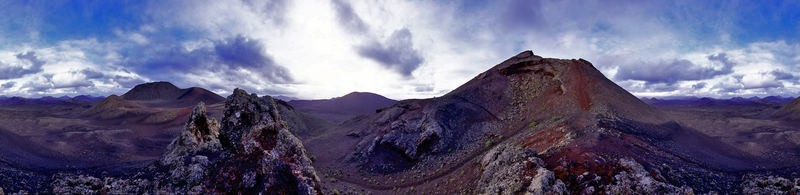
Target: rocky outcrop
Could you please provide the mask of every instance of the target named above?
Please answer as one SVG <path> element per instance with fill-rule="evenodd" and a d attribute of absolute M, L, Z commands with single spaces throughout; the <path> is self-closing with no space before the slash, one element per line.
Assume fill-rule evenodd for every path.
<path fill-rule="evenodd" d="M 742 189 L 741 193 L 744 194 L 800 194 L 800 178 L 790 179 L 785 178 L 776 176 L 769 176 L 748 174 L 743 177 Z"/>
<path fill-rule="evenodd" d="M 53 192 L 60 194 L 93 194 L 97 193 L 128 194 L 154 193 L 159 194 L 187 193 L 192 194 L 224 193 L 237 192 L 241 193 L 290 194 L 320 194 L 319 179 L 300 141 L 289 132 L 286 123 L 281 120 L 274 100 L 269 96 L 259 97 L 255 94 L 248 94 L 243 90 L 237 89 L 226 100 L 224 116 L 220 124 L 206 116 L 204 103 L 199 104 L 193 111 L 182 133 L 169 146 L 163 157 L 157 162 L 134 175 L 126 178 L 117 178 L 109 177 L 99 178 L 83 175 L 75 175 L 59 174 L 54 177 Z"/>
<path fill-rule="evenodd" d="M 553 172 L 544 168 L 544 162 L 540 159 L 536 157 L 536 153 L 532 150 L 509 145 L 499 145 L 485 154 L 481 160 L 482 174 L 478 183 L 477 191 L 481 194 L 566 194 L 568 192 L 563 182 L 555 177 Z"/>
<path fill-rule="evenodd" d="M 613 183 L 603 187 L 606 192 L 613 194 L 693 194 L 693 190 L 687 186 L 679 187 L 658 180 L 652 177 L 649 172 L 645 170 L 643 166 L 632 159 L 622 158 L 624 159 L 619 159 L 619 165 L 623 170 L 616 174 L 613 178 Z"/>
<path fill-rule="evenodd" d="M 282 194 L 319 194 L 319 180 L 303 147 L 302 142 L 289 132 L 285 122 L 281 121 L 275 101 L 270 97 L 259 98 L 256 94 L 247 94 L 244 90 L 236 89 L 233 94 L 226 100 L 226 109 L 222 121 L 223 129 L 220 135 L 220 140 L 225 151 L 224 158 L 229 159 L 241 159 L 216 166 L 218 180 L 214 182 L 215 187 L 222 191 L 226 191 L 230 189 L 239 189 L 244 192 L 264 192 Z M 232 180 L 227 178 L 242 178 Z"/>

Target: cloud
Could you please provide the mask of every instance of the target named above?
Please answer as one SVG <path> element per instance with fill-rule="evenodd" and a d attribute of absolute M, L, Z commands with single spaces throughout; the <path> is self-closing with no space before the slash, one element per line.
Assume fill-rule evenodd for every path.
<path fill-rule="evenodd" d="M 423 63 L 424 59 L 419 55 L 418 51 L 413 48 L 412 35 L 409 30 L 404 28 L 393 33 L 384 44 L 373 42 L 369 44 L 358 47 L 358 53 L 362 56 L 373 60 L 388 68 L 395 70 L 404 75 L 408 76 Z"/>
<path fill-rule="evenodd" d="M 129 58 L 126 63 L 130 65 L 136 72 L 154 80 L 170 81 L 177 85 L 208 87 L 214 90 L 231 90 L 236 87 L 248 89 L 252 91 L 261 93 L 273 90 L 285 93 L 284 88 L 274 85 L 294 83 L 295 79 L 285 67 L 278 65 L 268 53 L 260 40 L 252 39 L 241 35 L 233 37 L 190 45 L 178 43 L 160 45 L 151 51 L 135 58 Z M 135 78 L 118 77 L 114 80 L 125 86 L 138 84 L 141 79 Z M 274 89 L 265 89 L 272 86 Z"/>
<path fill-rule="evenodd" d="M 213 47 L 219 61 L 224 64 L 228 65 L 228 68 L 233 69 L 240 68 L 252 70 L 258 72 L 268 80 L 274 83 L 288 83 L 293 81 L 292 77 L 284 67 L 278 65 L 265 53 L 264 48 L 261 42 L 241 36 L 238 36 L 234 38 L 219 42 Z"/>
<path fill-rule="evenodd" d="M 790 80 L 795 78 L 793 74 L 789 73 L 779 70 L 775 70 L 770 73 L 775 77 L 776 80 Z"/>
<path fill-rule="evenodd" d="M 28 52 L 22 53 L 15 55 L 18 60 L 22 61 L 26 61 L 30 64 L 28 68 L 24 68 L 23 66 L 13 66 L 0 62 L 0 79 L 13 79 L 22 77 L 26 75 L 42 72 L 42 66 L 46 63 L 38 59 L 35 52 L 29 51 Z"/>
<path fill-rule="evenodd" d="M 751 89 L 772 88 L 776 88 L 783 87 L 782 83 L 777 81 L 771 73 L 763 73 L 759 74 L 752 74 L 742 75 L 740 79 L 744 89 Z"/>
<path fill-rule="evenodd" d="M 616 74 L 615 79 L 620 80 L 636 80 L 645 81 L 648 83 L 666 83 L 671 84 L 680 81 L 688 81 L 709 79 L 719 75 L 728 74 L 732 72 L 733 63 L 728 59 L 726 54 L 722 53 L 721 54 L 711 55 L 706 58 L 714 64 L 718 64 L 721 68 L 713 66 L 700 66 L 688 60 L 682 59 L 663 60 L 652 63 L 641 62 L 634 64 L 625 64 L 620 66 Z"/>
<path fill-rule="evenodd" d="M 1 85 L 0 84 L 0 88 L 11 88 L 15 86 L 16 82 L 10 81 L 12 82 L 7 82 Z"/>
<path fill-rule="evenodd" d="M 53 74 L 48 74 L 44 75 L 51 84 L 53 89 L 69 88 L 92 87 L 94 86 L 94 83 L 87 79 L 84 75 L 79 72 L 67 72 L 69 73 Z"/>
<path fill-rule="evenodd" d="M 702 82 L 694 84 L 691 87 L 694 89 L 700 89 L 704 88 L 707 84 L 708 83 Z"/>
<path fill-rule="evenodd" d="M 505 29 L 514 31 L 515 30 L 521 30 L 542 28 L 548 25 L 544 17 L 542 2 L 540 1 L 512 0 L 503 5 L 500 17 L 498 19 L 499 24 Z"/>
<path fill-rule="evenodd" d="M 122 75 L 117 75 L 111 78 L 111 80 L 124 88 L 131 88 L 139 84 L 141 84 L 147 82 L 147 81 L 141 78 L 132 76 Z"/>
<path fill-rule="evenodd" d="M 285 25 L 287 9 L 291 8 L 291 4 L 295 1 L 279 0 L 247 0 L 229 1 L 199 0 L 197 1 L 150 1 L 145 8 L 144 15 L 153 20 L 153 25 L 176 29 L 179 31 L 186 30 L 196 32 L 195 36 L 202 39 L 221 39 L 227 37 L 236 36 L 244 33 L 263 32 L 273 30 L 277 27 Z"/>
<path fill-rule="evenodd" d="M 335 10 L 338 20 L 338 22 L 348 30 L 352 31 L 354 33 L 364 33 L 369 31 L 369 27 L 365 23 L 355 12 L 352 7 L 349 3 L 342 0 L 331 0 L 332 5 Z"/>
<path fill-rule="evenodd" d="M 94 79 L 103 78 L 105 75 L 101 72 L 96 71 L 89 69 L 84 69 L 80 72 L 88 79 Z"/>

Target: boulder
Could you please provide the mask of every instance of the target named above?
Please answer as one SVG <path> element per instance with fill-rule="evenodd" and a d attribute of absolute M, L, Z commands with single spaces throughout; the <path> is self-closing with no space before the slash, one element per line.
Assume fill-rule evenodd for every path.
<path fill-rule="evenodd" d="M 568 192 L 563 182 L 555 177 L 553 172 L 544 167 L 544 162 L 536 156 L 536 152 L 530 149 L 505 144 L 496 147 L 485 154 L 481 160 L 482 174 L 479 180 L 477 190 L 478 194 L 566 194 Z"/>
<path fill-rule="evenodd" d="M 800 194 L 800 178 L 788 179 L 783 177 L 768 175 L 760 175 L 748 174 L 743 177 L 742 189 L 741 193 L 744 194 Z"/>
<path fill-rule="evenodd" d="M 606 192 L 614 194 L 694 194 L 693 189 L 686 186 L 678 187 L 658 180 L 654 178 L 650 174 L 643 166 L 632 159 L 627 158 L 619 159 L 619 165 L 623 170 L 616 174 L 613 178 L 614 179 L 613 183 L 603 187 Z"/>

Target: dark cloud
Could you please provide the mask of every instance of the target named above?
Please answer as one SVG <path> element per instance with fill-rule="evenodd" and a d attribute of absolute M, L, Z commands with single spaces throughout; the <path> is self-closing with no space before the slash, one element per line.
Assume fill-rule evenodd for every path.
<path fill-rule="evenodd" d="M 416 92 L 430 92 L 434 90 L 434 86 L 432 85 L 419 85 L 414 88 L 415 93 Z"/>
<path fill-rule="evenodd" d="M 349 3 L 342 0 L 331 0 L 333 6 L 340 24 L 345 27 L 349 30 L 355 33 L 362 33 L 367 32 L 369 27 L 365 24 L 363 20 L 355 13 L 353 9 Z"/>
<path fill-rule="evenodd" d="M 116 76 L 114 76 L 111 80 L 119 85 L 124 88 L 131 88 L 139 84 L 141 84 L 146 82 L 148 82 L 139 78 L 133 77 L 120 76 L 118 75 Z"/>
<path fill-rule="evenodd" d="M 288 4 L 286 0 L 242 0 L 251 6 L 255 7 L 257 13 L 259 13 L 266 18 L 274 20 L 279 23 L 283 22 L 287 7 Z"/>
<path fill-rule="evenodd" d="M 619 69 L 615 77 L 618 80 L 636 80 L 645 81 L 649 83 L 667 83 L 671 84 L 678 81 L 699 80 L 708 79 L 720 75 L 728 74 L 732 72 L 732 68 L 735 64 L 728 59 L 725 53 L 708 56 L 709 60 L 723 67 L 718 70 L 713 67 L 704 67 L 683 59 L 676 59 L 651 63 L 628 64 L 620 65 Z"/>
<path fill-rule="evenodd" d="M 722 70 L 714 72 L 715 73 L 726 74 L 731 72 L 732 68 L 735 64 L 734 62 L 731 62 L 726 53 L 719 53 L 721 54 L 711 55 L 706 58 L 713 62 L 721 63 L 722 67 L 723 66 Z"/>
<path fill-rule="evenodd" d="M 774 77 L 775 76 L 776 81 L 777 80 L 790 80 L 795 78 L 793 74 L 785 72 L 778 70 L 776 70 L 771 72 L 771 73 Z"/>
<path fill-rule="evenodd" d="M 544 18 L 542 2 L 541 1 L 511 0 L 501 8 L 504 10 L 502 11 L 498 22 L 504 29 L 509 30 L 538 29 L 545 29 L 540 27 L 548 26 Z"/>
<path fill-rule="evenodd" d="M 332 5 L 338 19 L 339 24 L 356 36 L 364 36 L 367 40 L 367 44 L 356 46 L 356 50 L 360 56 L 373 60 L 385 67 L 397 71 L 405 76 L 410 76 L 412 72 L 420 66 L 424 60 L 413 47 L 412 34 L 406 27 L 395 31 L 386 41 L 382 43 L 374 37 L 369 35 L 369 27 L 357 14 L 349 3 L 342 0 L 331 0 Z"/>
<path fill-rule="evenodd" d="M 242 36 L 238 36 L 235 38 L 217 43 L 214 48 L 219 61 L 229 66 L 229 68 L 242 68 L 256 71 L 262 74 L 266 79 L 276 83 L 286 83 L 291 82 L 294 80 L 285 68 L 276 64 L 271 58 L 272 57 L 266 55 L 263 46 L 260 41 L 248 39 Z"/>
<path fill-rule="evenodd" d="M 16 55 L 16 58 L 22 61 L 27 61 L 32 65 L 27 69 L 22 66 L 13 66 L 0 62 L 0 79 L 10 79 L 19 78 L 29 74 L 33 74 L 38 73 L 42 71 L 42 66 L 46 63 L 38 59 L 34 51 L 28 51 L 30 52 L 20 53 Z"/>
<path fill-rule="evenodd" d="M 80 72 L 88 79 L 92 79 L 103 78 L 104 76 L 104 74 L 100 72 L 91 70 L 89 69 L 85 69 Z"/>
<path fill-rule="evenodd" d="M 702 82 L 692 85 L 692 88 L 695 89 L 701 89 L 703 88 L 708 84 L 704 82 Z"/>
<path fill-rule="evenodd" d="M 263 79 L 273 83 L 289 83 L 294 81 L 288 70 L 274 62 L 271 57 L 266 54 L 264 47 L 260 41 L 247 38 L 243 36 L 239 36 L 215 42 L 213 47 L 206 47 L 195 49 L 190 51 L 186 49 L 178 44 L 163 47 L 151 53 L 146 53 L 140 58 L 131 58 L 129 62 L 136 69 L 139 74 L 150 78 L 164 80 L 175 80 L 174 75 L 184 73 L 204 73 L 213 72 L 218 74 L 208 76 L 230 77 L 231 80 L 238 80 L 247 79 L 237 70 L 245 69 L 260 75 Z"/>
<path fill-rule="evenodd" d="M 358 47 L 358 53 L 363 57 L 371 59 L 379 63 L 385 67 L 395 70 L 406 76 L 410 76 L 412 72 L 420 66 L 424 60 L 413 47 L 412 39 L 412 35 L 408 29 L 403 28 L 403 29 L 395 31 L 389 38 L 384 45 L 377 42 L 373 42 L 369 44 Z"/>
<path fill-rule="evenodd" d="M 16 82 L 10 81 L 12 82 L 7 82 L 1 85 L 0 84 L 0 88 L 4 88 L 5 89 L 10 88 L 15 86 Z"/>

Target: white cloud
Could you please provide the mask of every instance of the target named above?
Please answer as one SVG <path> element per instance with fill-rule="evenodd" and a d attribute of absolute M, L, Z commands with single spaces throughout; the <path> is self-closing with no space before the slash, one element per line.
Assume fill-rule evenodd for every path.
<path fill-rule="evenodd" d="M 10 79 L 6 81 L 16 83 L 14 87 L 0 89 L 0 93 L 9 96 L 58 96 L 67 95 L 72 96 L 84 94 L 97 95 L 107 95 L 127 90 L 127 88 L 115 83 L 111 77 L 122 76 L 126 74 L 138 76 L 134 73 L 121 72 L 125 68 L 117 64 L 121 57 L 116 52 L 117 46 L 111 43 L 101 43 L 94 39 L 87 39 L 83 40 L 71 40 L 59 42 L 53 46 L 37 48 L 29 45 L 25 45 L 14 48 L 6 48 L 0 52 L 0 63 L 7 63 L 12 62 L 15 55 L 28 52 L 35 54 L 36 58 L 43 62 L 42 71 L 14 79 Z"/>

